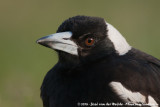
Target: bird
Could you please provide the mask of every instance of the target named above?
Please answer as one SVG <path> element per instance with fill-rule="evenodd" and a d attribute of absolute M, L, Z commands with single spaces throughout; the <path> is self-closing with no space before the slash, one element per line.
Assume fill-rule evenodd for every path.
<path fill-rule="evenodd" d="M 43 107 L 71 107 L 90 106 L 94 106 L 99 107 L 106 106 L 110 107 L 115 106 L 128 107 L 132 106 L 155 107 L 160 107 L 160 60 L 129 45 L 125 38 L 122 35 L 115 27 L 110 24 L 103 18 L 94 16 L 90 16 L 78 15 L 69 18 L 62 23 L 57 29 L 56 33 L 48 35 L 37 40 L 37 43 L 44 46 L 52 49 L 56 51 L 58 55 L 58 60 L 56 64 L 48 71 L 43 81 L 41 88 L 41 96 L 43 103 Z"/>

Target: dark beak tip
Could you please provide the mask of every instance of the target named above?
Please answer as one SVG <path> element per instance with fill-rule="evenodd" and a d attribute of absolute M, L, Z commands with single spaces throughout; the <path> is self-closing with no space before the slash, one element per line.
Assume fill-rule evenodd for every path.
<path fill-rule="evenodd" d="M 39 39 L 35 42 L 38 44 L 42 44 L 43 40 Z"/>
<path fill-rule="evenodd" d="M 47 41 L 44 41 L 40 39 L 39 39 L 35 42 L 43 46 L 48 47 L 49 47 L 49 45 Z"/>
<path fill-rule="evenodd" d="M 39 44 L 40 44 L 40 40 L 37 40 L 36 43 Z"/>

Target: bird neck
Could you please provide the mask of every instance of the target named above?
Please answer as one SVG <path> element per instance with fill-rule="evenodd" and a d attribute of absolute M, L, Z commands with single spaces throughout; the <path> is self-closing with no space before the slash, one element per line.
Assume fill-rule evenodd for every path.
<path fill-rule="evenodd" d="M 104 59 L 109 60 L 114 57 L 117 57 L 117 54 L 115 53 L 109 54 L 105 54 L 105 51 L 104 53 L 98 54 L 90 55 L 86 57 L 80 57 L 80 64 L 87 65 L 89 64 L 90 66 L 90 64 L 99 63 L 104 61 Z"/>
<path fill-rule="evenodd" d="M 63 52 L 59 52 L 58 54 L 59 58 L 59 62 L 64 65 L 68 67 L 72 67 L 77 66 L 80 62 L 78 56 L 72 55 L 68 53 Z"/>
<path fill-rule="evenodd" d="M 59 61 L 66 69 L 70 69 L 74 68 L 78 66 L 83 66 L 84 64 L 84 66 L 89 64 L 98 63 L 102 61 L 104 60 L 102 59 L 109 59 L 113 57 L 116 57 L 117 55 L 116 53 L 108 54 L 102 54 L 101 52 L 101 54 L 86 56 L 88 57 L 84 57 L 72 55 L 68 53 L 63 52 L 59 52 L 58 57 L 59 55 Z"/>

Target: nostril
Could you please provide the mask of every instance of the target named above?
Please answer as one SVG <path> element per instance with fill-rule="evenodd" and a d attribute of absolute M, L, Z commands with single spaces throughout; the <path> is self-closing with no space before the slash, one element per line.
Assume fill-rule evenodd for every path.
<path fill-rule="evenodd" d="M 70 38 L 62 38 L 65 40 L 70 40 Z"/>

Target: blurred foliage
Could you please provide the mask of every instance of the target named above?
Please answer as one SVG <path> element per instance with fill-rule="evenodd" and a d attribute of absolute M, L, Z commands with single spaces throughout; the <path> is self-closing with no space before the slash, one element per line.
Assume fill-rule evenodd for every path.
<path fill-rule="evenodd" d="M 82 15 L 97 16 L 105 18 L 108 22 L 115 26 L 124 36 L 127 40 L 132 46 L 148 53 L 160 59 L 160 32 L 159 28 L 160 22 L 160 1 L 158 0 L 78 0 L 65 0 L 61 1 L 55 0 L 1 0 L 0 3 L 0 40 L 1 38 L 0 47 L 0 107 L 42 107 L 42 103 L 40 97 L 40 87 L 44 77 L 48 70 L 52 68 L 58 59 L 55 51 L 41 46 L 36 44 L 36 40 L 41 37 L 46 35 L 51 34 L 56 32 L 58 26 L 66 19 L 73 16 L 78 15 Z"/>

